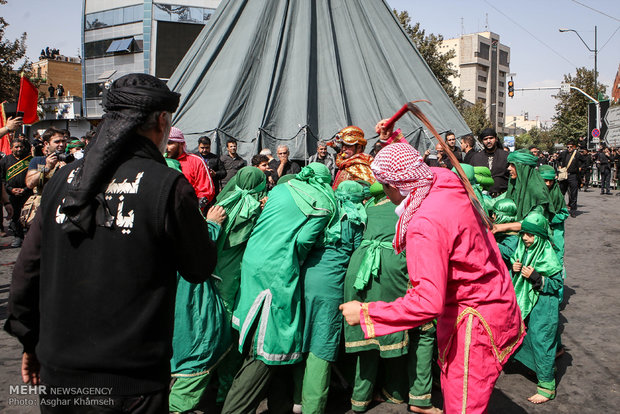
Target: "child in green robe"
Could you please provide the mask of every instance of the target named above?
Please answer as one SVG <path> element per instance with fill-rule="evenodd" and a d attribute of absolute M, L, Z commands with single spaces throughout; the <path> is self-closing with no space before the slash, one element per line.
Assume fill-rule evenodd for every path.
<path fill-rule="evenodd" d="M 563 284 L 561 275 L 562 266 L 549 239 L 548 221 L 541 213 L 533 212 L 525 217 L 521 224 L 521 238 L 511 259 L 512 265 L 512 278 L 518 303 L 527 328 L 527 334 L 521 346 L 514 357 L 536 373 L 538 381 L 537 393 L 527 399 L 531 402 L 537 404 L 543 403 L 555 397 L 555 360 L 557 345 L 557 335 L 559 304 L 559 292 Z"/>

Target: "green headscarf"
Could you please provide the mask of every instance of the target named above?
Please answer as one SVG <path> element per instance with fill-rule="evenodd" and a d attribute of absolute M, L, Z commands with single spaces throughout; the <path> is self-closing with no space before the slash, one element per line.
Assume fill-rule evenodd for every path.
<path fill-rule="evenodd" d="M 378 181 L 374 183 L 369 187 L 369 192 L 372 199 L 367 202 L 366 207 L 366 208 L 372 205 L 376 204 L 386 197 L 386 195 L 384 192 L 383 185 L 379 182 Z"/>
<path fill-rule="evenodd" d="M 474 174 L 477 182 L 484 190 L 488 190 L 494 183 L 494 179 L 492 177 L 492 173 L 488 167 L 480 166 L 474 166 Z"/>
<path fill-rule="evenodd" d="M 296 175 L 297 174 L 286 174 L 278 179 L 277 184 L 284 184 L 293 179 L 295 179 Z"/>
<path fill-rule="evenodd" d="M 338 220 L 333 220 L 333 224 L 325 230 L 325 240 L 334 243 L 341 239 L 341 223 L 345 217 L 351 222 L 358 225 L 365 226 L 367 221 L 367 215 L 363 203 L 368 193 L 367 187 L 355 181 L 347 180 L 340 183 L 335 192 L 335 197 L 339 210 L 340 215 Z"/>
<path fill-rule="evenodd" d="M 515 179 L 509 179 L 508 186 L 505 197 L 513 200 L 517 206 L 517 213 L 516 217 L 518 221 L 523 220 L 536 206 L 540 206 L 544 209 L 548 209 L 550 202 L 550 198 L 545 184 L 539 172 L 535 169 L 537 158 L 526 150 L 522 149 L 510 153 L 508 156 L 508 162 L 515 165 L 517 176 Z"/>
<path fill-rule="evenodd" d="M 549 223 L 543 214 L 534 211 L 523 220 L 521 233 L 527 232 L 535 236 L 534 243 L 528 248 L 526 248 L 524 242 L 520 240 L 516 250 L 511 259 L 512 264 L 519 260 L 523 267 L 530 266 L 543 277 L 550 277 L 562 271 L 562 266 L 551 243 L 548 238 Z M 527 317 L 536 303 L 539 295 L 539 291 L 535 290 L 531 282 L 520 274 L 512 272 L 512 277 L 518 304 L 521 310 L 523 320 Z"/>
<path fill-rule="evenodd" d="M 83 148 L 85 147 L 85 143 L 78 139 L 75 139 L 70 142 L 67 145 L 65 152 L 68 153 L 69 153 L 72 148 Z"/>
<path fill-rule="evenodd" d="M 227 217 L 223 224 L 218 241 L 218 247 L 222 249 L 227 249 L 238 245 L 248 240 L 261 211 L 261 206 L 259 200 L 264 197 L 264 192 L 266 184 L 266 177 L 263 171 L 253 166 L 247 166 L 239 170 L 229 182 L 218 196 L 216 200 L 216 204 L 222 206 L 226 212 Z"/>
<path fill-rule="evenodd" d="M 554 168 L 552 166 L 548 165 L 541 165 L 539 168 L 539 172 L 544 180 L 555 180 L 556 176 L 556 172 Z"/>
<path fill-rule="evenodd" d="M 497 201 L 494 205 L 495 220 L 493 221 L 497 224 L 499 224 L 515 222 L 516 220 L 517 207 L 513 200 L 505 198 Z"/>
<path fill-rule="evenodd" d="M 480 204 L 483 208 L 486 214 L 489 215 L 488 203 L 482 191 L 481 186 L 477 183 L 477 179 L 475 173 L 475 168 L 468 164 L 462 163 L 460 164 L 468 179 Z M 456 168 L 452 167 L 453 172 L 458 174 Z"/>
<path fill-rule="evenodd" d="M 329 228 L 334 224 L 334 220 L 338 220 L 338 209 L 333 190 L 330 185 L 331 184 L 332 176 L 328 168 L 324 165 L 315 161 L 304 168 L 292 179 L 284 184 L 289 190 L 297 206 L 305 216 L 331 216 L 327 228 Z M 326 232 L 326 238 L 325 242 L 330 243 L 337 241 L 328 236 Z"/>

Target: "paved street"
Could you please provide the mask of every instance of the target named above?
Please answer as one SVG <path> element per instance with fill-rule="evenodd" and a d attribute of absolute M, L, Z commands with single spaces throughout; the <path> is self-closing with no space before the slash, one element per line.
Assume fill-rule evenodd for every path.
<path fill-rule="evenodd" d="M 530 413 L 619 413 L 620 401 L 619 389 L 620 363 L 620 325 L 618 299 L 620 292 L 619 264 L 620 234 L 620 196 L 600 196 L 597 188 L 593 191 L 579 194 L 580 215 L 576 218 L 569 218 L 566 227 L 566 258 L 567 278 L 565 286 L 565 307 L 562 312 L 563 342 L 568 352 L 558 359 L 558 382 L 557 399 L 537 407 L 525 399 L 535 393 L 536 386 L 529 374 L 516 365 L 510 365 L 500 377 L 490 405 L 490 412 L 505 414 Z M 19 373 L 21 348 L 15 340 L 2 331 L 0 337 L 0 413 L 33 413 L 39 410 L 35 407 L 9 405 L 10 386 L 21 384 Z M 18 253 L 17 249 L 6 248 L 11 238 L 1 238 L 0 243 L 0 319 L 4 324 L 12 268 Z M 347 396 L 332 394 L 328 413 L 342 413 L 348 411 Z M 367 411 L 372 414 L 387 413 L 406 413 L 406 406 L 383 403 Z M 440 393 L 435 389 L 433 398 L 440 403 Z M 24 401 L 23 396 L 19 396 L 20 401 Z"/>

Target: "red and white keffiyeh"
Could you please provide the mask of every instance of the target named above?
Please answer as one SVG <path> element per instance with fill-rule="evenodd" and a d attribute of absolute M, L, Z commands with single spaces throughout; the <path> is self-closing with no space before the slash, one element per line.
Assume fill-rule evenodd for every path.
<path fill-rule="evenodd" d="M 186 153 L 187 149 L 187 146 L 186 141 L 183 134 L 181 130 L 175 127 L 171 127 L 168 139 L 169 142 L 175 142 L 182 143 L 183 145 L 183 149 Z"/>
<path fill-rule="evenodd" d="M 396 143 L 387 146 L 378 153 L 371 165 L 372 171 L 379 182 L 390 185 L 400 190 L 403 195 L 407 194 L 400 207 L 403 211 L 396 226 L 396 232 L 393 242 L 393 246 L 397 254 L 404 250 L 406 242 L 406 233 L 409 222 L 430 190 L 433 179 L 433 174 L 429 167 L 424 163 L 423 159 L 417 150 L 407 143 Z"/>

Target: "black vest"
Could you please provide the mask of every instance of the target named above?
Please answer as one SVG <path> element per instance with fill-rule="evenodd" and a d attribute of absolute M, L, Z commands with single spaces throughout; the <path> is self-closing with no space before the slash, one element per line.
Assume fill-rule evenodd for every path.
<path fill-rule="evenodd" d="M 113 394 L 125 395 L 156 391 L 168 386 L 176 283 L 175 257 L 171 257 L 171 241 L 165 231 L 165 214 L 174 183 L 182 174 L 164 165 L 164 160 L 150 141 L 136 136 L 126 157 L 121 161 L 99 197 L 106 201 L 97 208 L 97 226 L 89 236 L 69 236 L 60 226 L 66 218 L 60 211 L 62 200 L 81 162 L 73 163 L 59 170 L 45 187 L 40 213 L 42 217 L 41 275 L 40 280 L 40 332 L 37 354 L 42 365 L 41 375 L 44 382 L 53 386 L 92 387 L 113 387 Z"/>

